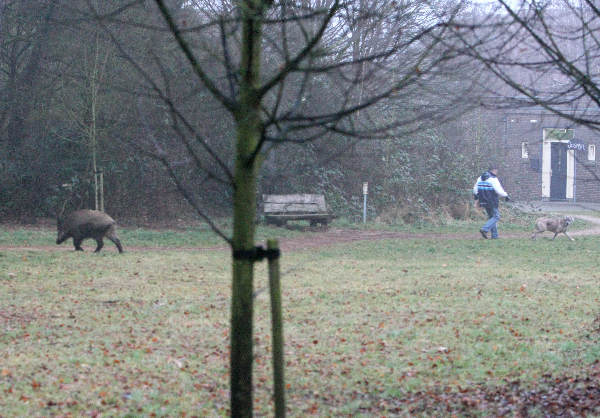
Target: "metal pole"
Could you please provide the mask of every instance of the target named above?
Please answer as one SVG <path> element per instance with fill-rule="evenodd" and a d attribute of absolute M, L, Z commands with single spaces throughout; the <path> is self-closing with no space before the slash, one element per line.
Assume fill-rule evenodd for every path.
<path fill-rule="evenodd" d="M 363 223 L 366 223 L 367 215 L 367 201 L 368 187 L 368 183 L 366 182 L 364 183 L 363 184 Z"/>

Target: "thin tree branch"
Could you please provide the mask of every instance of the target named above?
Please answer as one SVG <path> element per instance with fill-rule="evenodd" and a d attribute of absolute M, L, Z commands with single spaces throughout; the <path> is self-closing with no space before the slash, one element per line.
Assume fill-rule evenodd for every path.
<path fill-rule="evenodd" d="M 155 0 L 156 4 L 158 5 L 159 9 L 177 42 L 196 74 L 211 93 L 223 106 L 231 112 L 235 113 L 239 106 L 233 99 L 225 96 L 205 72 L 200 64 L 197 60 L 187 41 L 183 38 L 182 34 L 178 27 L 175 23 L 171 14 L 165 4 L 163 0 Z"/>

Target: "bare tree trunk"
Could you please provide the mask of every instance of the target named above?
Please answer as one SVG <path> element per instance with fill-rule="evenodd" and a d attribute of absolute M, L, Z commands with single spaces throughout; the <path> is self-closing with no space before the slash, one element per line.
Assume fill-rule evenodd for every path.
<path fill-rule="evenodd" d="M 262 125 L 260 115 L 260 63 L 263 1 L 259 0 L 248 0 L 241 8 L 243 24 L 242 52 L 239 108 L 236 114 L 237 131 L 236 154 L 234 178 L 233 245 L 234 254 L 239 251 L 250 252 L 254 249 L 254 242 L 256 211 L 256 194 L 258 163 L 255 153 L 262 134 Z M 253 333 L 253 269 L 255 260 L 250 257 L 234 257 L 233 268 L 231 327 L 231 356 L 230 360 L 231 374 L 231 413 L 233 417 L 252 417 L 253 405 L 252 397 Z"/>
<path fill-rule="evenodd" d="M 97 123 L 99 94 L 100 82 L 101 77 L 104 72 L 109 55 L 108 50 L 101 63 L 99 38 L 99 34 L 96 34 L 93 62 L 93 66 L 89 71 L 90 114 L 90 122 L 88 130 L 89 140 L 89 144 L 91 149 L 92 159 L 92 170 L 94 178 L 94 194 L 95 210 L 104 211 L 103 192 L 103 182 L 101 168 L 99 171 L 97 162 L 98 158 L 98 146 Z"/>
<path fill-rule="evenodd" d="M 55 6 L 55 2 L 50 2 L 38 29 L 38 34 L 33 38 L 29 47 L 31 51 L 28 62 L 24 64 L 23 69 L 19 75 L 15 67 L 12 82 L 9 86 L 9 97 L 13 97 L 13 102 L 9 108 L 8 120 L 6 123 L 6 138 L 9 145 L 10 152 L 17 152 L 22 144 L 23 139 L 26 135 L 26 121 L 33 110 L 37 85 L 39 77 L 42 71 L 42 58 L 44 49 L 48 47 L 51 24 L 50 20 L 53 14 Z M 22 88 L 17 91 L 20 85 Z M 25 90 L 26 94 L 22 94 Z"/>
<path fill-rule="evenodd" d="M 89 138 L 92 156 L 92 170 L 94 178 L 94 199 L 95 205 L 94 209 L 99 211 L 99 189 L 97 161 L 96 126 L 96 99 L 95 76 L 95 71 L 92 76 L 91 83 L 91 118 L 89 130 Z"/>

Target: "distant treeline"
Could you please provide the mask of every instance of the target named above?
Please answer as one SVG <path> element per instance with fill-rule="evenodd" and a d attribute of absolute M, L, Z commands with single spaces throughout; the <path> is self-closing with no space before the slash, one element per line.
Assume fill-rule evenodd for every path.
<path fill-rule="evenodd" d="M 216 101 L 189 81 L 195 79 L 167 33 L 150 29 L 164 24 L 152 6 L 131 7 L 112 21 L 110 15 L 94 20 L 87 0 L 52 1 L 44 0 L 0 1 L 0 203 L 0 217 L 4 220 L 22 220 L 55 216 L 57 209 L 94 208 L 94 172 L 103 172 L 105 210 L 117 218 L 169 219 L 175 216 L 192 216 L 192 212 L 161 164 L 146 151 L 168 145 L 178 129 L 193 130 L 224 158 L 222 163 L 232 167 L 235 135 L 233 122 Z M 362 203 L 362 182 L 370 182 L 369 211 L 372 216 L 398 212 L 398 208 L 409 208 L 416 216 L 467 199 L 470 186 L 488 155 L 494 127 L 481 112 L 472 111 L 467 115 L 442 124 L 426 119 L 385 138 L 355 140 L 333 135 L 297 145 L 289 144 L 286 153 L 271 152 L 263 163 L 257 193 L 324 193 L 333 210 L 340 216 L 360 218 Z M 183 182 L 197 190 L 202 208 L 210 215 L 228 215 L 231 204 L 231 187 L 216 175 L 218 162 L 198 153 L 206 172 L 197 173 L 193 168 L 184 152 L 174 166 Z M 169 108 L 134 67 L 134 63 L 147 63 L 145 70 L 162 79 L 194 127 L 173 127 L 169 121 Z M 324 101 L 335 96 L 335 80 L 322 79 L 317 86 Z M 186 3 L 173 1 L 173 5 L 191 24 L 200 18 Z M 217 34 L 209 31 L 195 39 L 200 49 L 203 42 L 220 42 Z M 108 35 L 118 24 L 120 41 L 130 46 L 126 51 Z M 93 2 L 100 14 L 114 2 Z M 386 109 L 382 117 L 394 116 L 394 109 Z M 167 57 L 158 65 L 153 65 L 156 56 Z M 208 57 L 204 65 L 212 65 Z"/>

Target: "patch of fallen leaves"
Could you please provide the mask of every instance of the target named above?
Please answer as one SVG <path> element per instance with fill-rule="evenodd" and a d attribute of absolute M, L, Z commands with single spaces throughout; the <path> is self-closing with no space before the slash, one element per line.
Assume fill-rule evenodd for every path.
<path fill-rule="evenodd" d="M 576 377 L 544 375 L 536 384 L 524 384 L 519 381 L 506 382 L 502 387 L 488 387 L 481 385 L 457 389 L 434 387 L 426 391 L 410 392 L 401 398 L 382 398 L 365 400 L 366 407 L 361 408 L 361 413 L 379 413 L 383 411 L 394 414 L 441 415 L 478 416 L 483 413 L 495 416 L 529 416 L 533 413 L 545 416 L 597 416 L 600 412 L 600 360 L 587 376 Z M 365 399 L 371 395 L 364 394 Z"/>
<path fill-rule="evenodd" d="M 20 307 L 13 305 L 9 305 L 0 309 L 0 325 L 4 327 L 13 328 L 21 328 L 26 326 L 39 318 L 43 318 L 42 308 L 38 306 Z"/>

